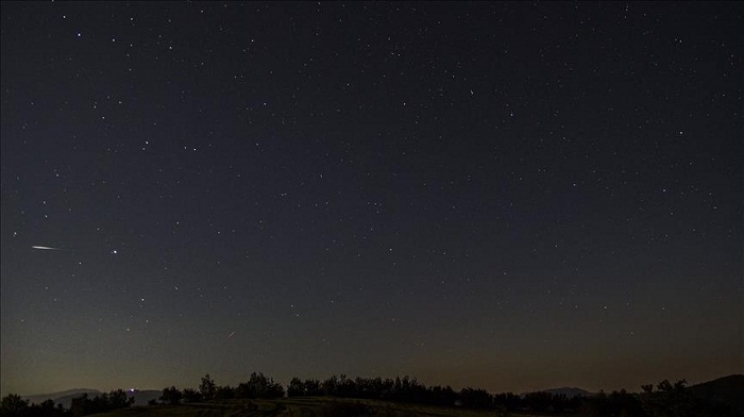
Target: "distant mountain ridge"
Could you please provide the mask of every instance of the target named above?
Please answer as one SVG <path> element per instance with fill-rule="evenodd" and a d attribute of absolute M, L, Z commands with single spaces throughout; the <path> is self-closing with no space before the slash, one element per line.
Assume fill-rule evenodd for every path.
<path fill-rule="evenodd" d="M 49 399 L 55 402 L 55 404 L 60 404 L 66 408 L 70 407 L 72 400 L 86 394 L 90 397 L 94 397 L 103 393 L 100 390 L 84 388 L 79 388 L 45 394 L 39 394 L 22 397 L 28 400 L 32 403 L 39 404 Z M 134 398 L 134 405 L 147 405 L 150 400 L 157 400 L 162 394 L 162 390 L 126 390 L 127 394 L 129 398 Z"/>
<path fill-rule="evenodd" d="M 568 398 L 573 398 L 581 396 L 588 397 L 593 395 L 593 393 L 583 389 L 575 387 L 559 387 L 561 388 L 556 388 L 540 390 L 540 392 L 544 392 L 549 393 L 555 395 L 564 395 Z"/>
<path fill-rule="evenodd" d="M 91 397 L 101 394 L 101 391 L 95 389 L 83 388 L 77 388 L 68 390 L 45 394 L 39 394 L 22 397 L 28 400 L 32 403 L 39 404 L 50 399 L 56 403 L 54 404 L 61 404 L 68 409 L 73 399 L 87 393 Z"/>

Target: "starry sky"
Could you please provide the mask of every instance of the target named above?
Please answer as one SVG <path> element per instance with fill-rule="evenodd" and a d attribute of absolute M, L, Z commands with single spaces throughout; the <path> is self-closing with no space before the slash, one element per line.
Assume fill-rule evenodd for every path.
<path fill-rule="evenodd" d="M 1 2 L 1 392 L 29 394 L 80 387 L 160 389 L 165 386 L 194 387 L 206 372 L 220 384 L 238 384 L 256 370 L 285 383 L 293 376 L 323 379 L 333 374 L 368 377 L 410 375 L 425 383 L 518 392 L 564 385 L 609 390 L 683 378 L 699 382 L 742 371 L 744 312 L 742 205 L 744 6 L 739 2 L 671 3 L 473 3 Z"/>

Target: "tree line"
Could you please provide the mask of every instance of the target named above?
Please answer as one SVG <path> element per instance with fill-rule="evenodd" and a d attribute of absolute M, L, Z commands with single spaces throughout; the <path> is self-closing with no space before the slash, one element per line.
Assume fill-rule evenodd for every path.
<path fill-rule="evenodd" d="M 72 399 L 71 404 L 69 409 L 64 408 L 61 404 L 55 404 L 54 400 L 49 399 L 39 404 L 31 404 L 28 400 L 24 400 L 21 396 L 14 394 L 10 394 L 2 398 L 0 405 L 0 416 L 25 417 L 73 417 L 106 412 L 131 406 L 134 402 L 134 398 L 129 398 L 125 391 L 118 389 L 107 393 L 103 393 L 90 398 L 87 393 Z"/>
<path fill-rule="evenodd" d="M 546 392 L 533 392 L 523 395 L 510 393 L 492 394 L 482 389 L 469 387 L 456 391 L 449 386 L 428 386 L 407 376 L 392 378 L 349 378 L 345 375 L 330 377 L 324 380 L 292 378 L 286 388 L 263 374 L 253 372 L 247 382 L 241 382 L 237 386 L 217 385 L 209 374 L 205 375 L 196 389 L 188 388 L 182 390 L 173 386 L 164 388 L 158 402 L 154 400 L 149 405 L 196 403 L 224 400 L 241 400 L 312 396 L 329 396 L 342 398 L 371 399 L 395 402 L 493 411 L 497 416 L 507 416 L 516 413 L 533 413 L 590 417 L 715 417 L 734 416 L 725 405 L 708 403 L 695 397 L 686 387 L 684 380 L 673 383 L 664 381 L 656 385 L 643 385 L 641 393 L 629 393 L 623 390 L 607 394 L 603 392 L 587 397 L 580 396 L 569 398 L 565 395 Z M 121 390 L 116 390 L 90 398 L 85 394 L 73 400 L 70 409 L 66 409 L 50 400 L 38 404 L 31 404 L 17 395 L 11 394 L 3 398 L 0 409 L 2 416 L 45 417 L 74 417 L 114 410 L 131 406 L 134 400 Z"/>

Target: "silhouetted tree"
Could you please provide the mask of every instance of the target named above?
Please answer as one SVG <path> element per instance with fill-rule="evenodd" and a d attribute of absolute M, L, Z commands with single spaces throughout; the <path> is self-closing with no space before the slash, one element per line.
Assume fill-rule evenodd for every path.
<path fill-rule="evenodd" d="M 8 394 L 7 396 L 3 397 L 0 403 L 0 411 L 2 412 L 2 416 L 22 416 L 26 412 L 30 405 L 28 400 L 24 400 L 20 395 L 12 394 Z"/>
<path fill-rule="evenodd" d="M 642 385 L 643 391 L 641 395 L 642 408 L 649 417 L 717 417 L 729 415 L 730 411 L 726 407 L 709 403 L 696 397 L 685 387 L 687 381 L 681 380 L 671 384 L 667 379 L 657 385 L 656 391 L 652 385 Z"/>
<path fill-rule="evenodd" d="M 522 401 L 521 397 L 510 392 L 505 393 L 494 395 L 493 398 L 494 406 L 498 409 L 502 410 L 505 412 L 514 412 L 522 406 Z"/>
<path fill-rule="evenodd" d="M 160 399 L 163 403 L 174 405 L 180 403 L 183 398 L 183 393 L 174 386 L 163 389 Z"/>
<path fill-rule="evenodd" d="M 550 410 L 553 399 L 553 395 L 548 392 L 530 392 L 524 396 L 523 403 L 529 410 L 541 413 Z"/>
<path fill-rule="evenodd" d="M 183 390 L 183 398 L 184 402 L 189 403 L 193 403 L 202 401 L 202 398 L 201 393 L 196 390 L 189 388 Z"/>
<path fill-rule="evenodd" d="M 69 411 L 64 408 L 62 404 L 56 404 L 52 399 L 48 399 L 38 405 L 32 405 L 31 409 L 31 413 L 29 413 L 29 417 L 66 417 L 73 415 Z"/>
<path fill-rule="evenodd" d="M 71 401 L 70 412 L 75 416 L 81 416 L 85 415 L 86 409 L 86 404 L 88 401 L 88 394 L 86 393 L 81 396 L 74 398 Z"/>
<path fill-rule="evenodd" d="M 37 405 L 38 411 L 32 414 L 38 415 L 51 416 L 56 415 L 58 410 L 55 403 L 52 399 L 48 399 Z"/>
<path fill-rule="evenodd" d="M 323 395 L 331 396 L 335 396 L 338 394 L 337 389 L 338 383 L 338 379 L 336 375 L 332 375 L 332 376 L 322 382 L 321 387 L 321 391 Z"/>
<path fill-rule="evenodd" d="M 463 407 L 475 409 L 482 409 L 484 410 L 491 409 L 493 405 L 493 396 L 483 389 L 476 389 L 468 387 L 461 390 L 459 394 L 460 400 Z"/>
<path fill-rule="evenodd" d="M 304 382 L 305 391 L 305 395 L 310 396 L 318 396 L 322 394 L 321 384 L 319 380 L 315 379 L 306 379 Z"/>
<path fill-rule="evenodd" d="M 72 413 L 64 408 L 61 404 L 56 405 L 54 401 L 50 399 L 46 400 L 39 404 L 33 404 L 19 396 L 14 394 L 9 394 L 0 401 L 0 416 L 17 417 L 65 417 L 72 416 Z"/>
<path fill-rule="evenodd" d="M 608 409 L 620 416 L 625 417 L 645 417 L 646 413 L 644 411 L 640 400 L 637 395 L 628 393 L 624 390 L 618 391 L 614 391 L 607 397 Z"/>
<path fill-rule="evenodd" d="M 229 386 L 220 386 L 216 388 L 215 397 L 215 399 L 221 400 L 224 399 L 234 399 L 235 397 L 235 389 Z"/>
<path fill-rule="evenodd" d="M 106 405 L 109 410 L 113 409 L 117 409 L 124 408 L 131 406 L 134 402 L 134 397 L 128 397 L 127 393 L 121 389 L 117 389 L 112 391 L 108 393 L 108 399 Z"/>
<path fill-rule="evenodd" d="M 201 383 L 199 387 L 199 391 L 203 400 L 211 400 L 215 398 L 216 392 L 216 385 L 214 381 L 209 374 L 207 374 L 201 378 Z"/>
<path fill-rule="evenodd" d="M 578 417 L 649 417 L 642 408 L 641 403 L 637 395 L 628 393 L 622 389 L 620 392 L 615 391 L 608 395 L 602 392 L 588 398 L 580 398 L 581 403 L 578 408 Z"/>
<path fill-rule="evenodd" d="M 128 398 L 125 392 L 121 390 L 115 390 L 108 393 L 100 394 L 91 399 L 85 394 L 79 397 L 72 399 L 70 411 L 74 416 L 81 416 L 91 414 L 108 412 L 117 409 L 129 407 L 133 404 L 135 398 Z"/>
<path fill-rule="evenodd" d="M 280 398 L 284 397 L 285 393 L 283 386 L 277 383 L 276 383 L 272 380 L 270 380 L 271 382 L 268 387 L 267 392 L 267 398 Z"/>
<path fill-rule="evenodd" d="M 389 378 L 382 380 L 378 377 L 375 381 L 375 385 L 377 385 L 378 394 L 380 399 L 389 400 L 394 400 L 394 396 L 395 384 L 393 380 Z"/>
<path fill-rule="evenodd" d="M 299 378 L 295 377 L 291 379 L 291 380 L 287 387 L 287 396 L 290 397 L 302 396 L 306 395 L 305 390 L 305 385 Z"/>
<path fill-rule="evenodd" d="M 430 388 L 431 392 L 430 397 L 429 404 L 441 406 L 445 406 L 449 407 L 454 406 L 458 398 L 458 394 L 449 386 L 444 387 L 438 386 Z"/>
<path fill-rule="evenodd" d="M 273 379 L 265 376 L 261 373 L 254 373 L 251 374 L 249 381 L 245 382 L 239 384 L 235 391 L 235 397 L 241 399 L 264 398 L 279 398 L 284 396 L 284 389 L 281 385 L 274 382 Z"/>
<path fill-rule="evenodd" d="M 342 374 L 338 381 L 337 390 L 337 395 L 341 397 L 350 398 L 357 398 L 359 397 L 357 389 L 357 385 L 354 380 L 347 378 L 347 376 Z"/>

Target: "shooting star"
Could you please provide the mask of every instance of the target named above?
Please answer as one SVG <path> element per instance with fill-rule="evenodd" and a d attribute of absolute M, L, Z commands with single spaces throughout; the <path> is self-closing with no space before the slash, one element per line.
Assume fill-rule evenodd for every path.
<path fill-rule="evenodd" d="M 81 250 L 76 250 L 66 249 L 54 247 L 35 245 L 32 245 L 31 248 L 36 250 L 59 251 L 73 253 L 79 253 L 83 251 Z M 118 249 L 114 249 L 109 251 L 109 254 L 114 255 L 118 255 L 119 253 Z"/>
<path fill-rule="evenodd" d="M 234 331 L 230 333 L 227 337 L 230 338 L 237 332 L 235 331 Z"/>
<path fill-rule="evenodd" d="M 32 249 L 43 250 L 64 251 L 67 251 L 64 249 L 51 247 L 43 246 L 39 246 L 36 245 L 32 246 Z"/>

